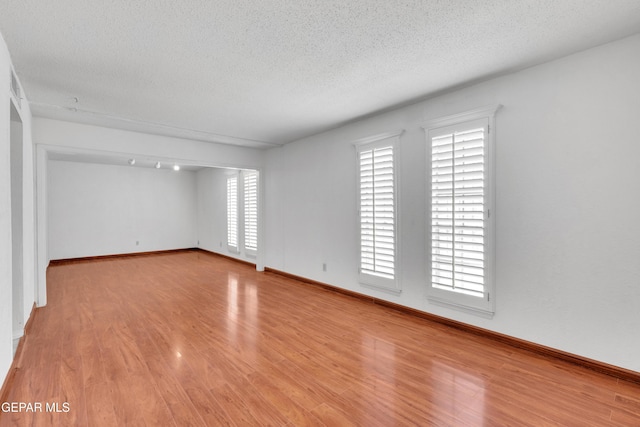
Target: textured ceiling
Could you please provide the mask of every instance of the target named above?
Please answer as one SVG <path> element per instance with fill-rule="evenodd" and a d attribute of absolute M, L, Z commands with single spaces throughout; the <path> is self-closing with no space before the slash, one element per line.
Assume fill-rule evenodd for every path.
<path fill-rule="evenodd" d="M 384 109 L 422 99 L 442 91 L 526 67 L 640 32 L 640 0 L 289 0 L 148 0 L 18 1 L 0 0 L 0 30 L 8 45 L 17 72 L 36 115 L 184 137 L 257 147 L 278 145 L 337 126 Z"/>

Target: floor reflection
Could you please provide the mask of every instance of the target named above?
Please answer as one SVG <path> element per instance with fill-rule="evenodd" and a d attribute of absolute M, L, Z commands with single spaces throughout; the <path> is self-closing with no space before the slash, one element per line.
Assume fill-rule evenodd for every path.
<path fill-rule="evenodd" d="M 243 345 L 243 347 L 249 346 L 254 349 L 256 343 L 257 329 L 259 325 L 258 317 L 259 305 L 258 288 L 255 282 L 249 282 L 242 280 L 238 274 L 230 271 L 227 275 L 227 314 L 226 318 L 228 339 L 230 343 Z M 242 343 L 238 343 L 238 339 L 242 339 Z M 237 330 L 241 327 L 242 331 Z"/>
<path fill-rule="evenodd" d="M 229 272 L 227 280 L 227 314 L 226 318 L 227 326 L 227 336 L 230 342 L 236 343 L 237 339 L 237 324 L 239 307 L 238 306 L 238 274 L 233 272 Z"/>
<path fill-rule="evenodd" d="M 422 425 L 440 424 L 449 425 L 467 425 L 480 426 L 485 425 L 485 377 L 474 374 L 473 370 L 458 364 L 452 359 L 427 359 L 416 353 L 374 334 L 364 333 L 361 338 L 360 348 L 362 375 L 365 380 L 360 392 L 372 396 L 372 400 L 368 398 L 359 398 L 362 405 L 363 419 L 385 420 L 391 413 L 394 420 L 402 419 Z"/>
<path fill-rule="evenodd" d="M 395 381 L 395 344 L 381 340 L 375 336 L 366 333 L 362 335 L 361 349 L 363 370 L 365 375 L 372 374 L 390 381 Z"/>
<path fill-rule="evenodd" d="M 484 418 L 485 396 L 485 379 L 481 376 L 475 375 L 466 370 L 457 367 L 452 364 L 437 360 L 433 360 L 431 364 L 431 369 L 429 377 L 435 386 L 432 398 L 435 406 L 440 411 L 455 415 L 459 419 L 467 419 L 471 418 L 481 422 Z M 474 425 L 483 425 L 479 424 L 474 423 Z"/>
<path fill-rule="evenodd" d="M 398 412 L 396 401 L 398 394 L 396 388 L 396 348 L 395 344 L 380 339 L 373 335 L 366 333 L 362 335 L 361 347 L 363 378 L 370 378 L 369 386 L 371 389 L 375 398 L 381 402 L 385 402 L 385 405 L 378 405 L 368 406 L 367 412 L 367 416 L 373 416 L 374 419 L 383 419 L 387 416 L 389 412 Z"/>

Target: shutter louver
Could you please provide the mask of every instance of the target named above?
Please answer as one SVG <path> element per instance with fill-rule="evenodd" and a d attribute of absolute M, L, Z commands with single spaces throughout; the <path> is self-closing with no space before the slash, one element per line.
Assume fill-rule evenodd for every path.
<path fill-rule="evenodd" d="M 227 179 L 227 243 L 229 247 L 238 248 L 238 176 L 234 176 Z"/>
<path fill-rule="evenodd" d="M 258 173 L 255 171 L 249 171 L 244 173 L 244 243 L 245 249 L 256 251 L 257 249 L 257 220 L 258 214 L 257 210 L 258 198 Z"/>
<path fill-rule="evenodd" d="M 431 159 L 432 181 L 431 205 L 432 219 L 431 254 L 432 260 L 432 287 L 483 297 L 485 288 L 485 142 L 485 128 L 476 128 L 459 132 L 455 132 L 432 138 L 432 155 Z"/>
<path fill-rule="evenodd" d="M 360 187 L 361 261 L 360 266 L 361 272 L 386 278 L 393 279 L 395 274 L 395 220 L 393 147 L 390 146 L 361 151 L 359 156 L 360 168 Z"/>

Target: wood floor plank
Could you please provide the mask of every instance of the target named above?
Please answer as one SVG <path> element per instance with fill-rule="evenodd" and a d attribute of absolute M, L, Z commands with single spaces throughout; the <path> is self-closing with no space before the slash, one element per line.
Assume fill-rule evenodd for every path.
<path fill-rule="evenodd" d="M 83 370 L 82 359 L 80 353 L 73 355 L 66 353 L 62 360 L 60 375 L 60 398 L 54 403 L 63 404 L 62 411 L 65 411 L 64 403 L 73 402 L 73 411 L 69 406 L 69 411 L 65 417 L 65 423 L 68 419 L 69 425 L 88 425 L 86 402 L 85 384 Z"/>
<path fill-rule="evenodd" d="M 209 390 L 205 389 L 191 374 L 180 378 L 181 384 L 191 403 L 207 426 L 236 426 L 235 422 L 231 420 L 223 408 Z"/>
<path fill-rule="evenodd" d="M 259 425 L 268 426 L 283 426 L 289 424 L 289 419 L 273 405 L 257 390 L 253 386 L 248 379 L 244 378 L 238 388 L 242 391 L 243 399 L 245 400 L 248 410 L 256 420 L 259 420 Z"/>
<path fill-rule="evenodd" d="M 294 425 L 313 425 L 317 423 L 317 419 L 306 410 L 291 399 L 286 390 L 281 389 L 264 377 L 261 373 L 257 372 L 249 378 L 251 384 L 265 400 L 266 400 L 288 419 Z"/>
<path fill-rule="evenodd" d="M 310 412 L 317 417 L 320 422 L 327 426 L 341 426 L 346 427 L 353 426 L 357 426 L 349 415 L 332 407 L 325 403 L 323 403 L 312 411 Z"/>
<path fill-rule="evenodd" d="M 110 426 L 119 425 L 119 420 L 116 414 L 112 398 L 110 385 L 106 382 L 98 383 L 94 382 L 90 382 L 84 390 L 85 394 L 85 404 L 89 425 L 98 426 Z"/>
<path fill-rule="evenodd" d="M 206 424 L 199 414 L 180 383 L 164 361 L 157 357 L 148 357 L 146 361 L 153 383 L 167 406 L 177 426 L 206 426 Z"/>
<path fill-rule="evenodd" d="M 404 313 L 275 274 L 257 272 L 248 265 L 196 250 L 66 262 L 48 267 L 48 306 L 35 310 L 7 396 L 8 402 L 68 403 L 68 411 L 0 412 L 0 426 L 38 425 L 271 426 L 507 426 L 640 426 L 640 385 L 541 356 Z"/>

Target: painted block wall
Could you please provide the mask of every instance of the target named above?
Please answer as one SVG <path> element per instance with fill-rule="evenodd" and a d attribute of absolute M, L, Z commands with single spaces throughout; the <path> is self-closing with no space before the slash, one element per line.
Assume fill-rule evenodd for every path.
<path fill-rule="evenodd" d="M 105 255 L 176 249 L 195 247 L 197 242 L 196 211 L 196 173 L 192 171 L 160 169 L 60 161 L 48 161 L 48 187 L 49 253 L 52 260 Z"/>
<path fill-rule="evenodd" d="M 640 371 L 640 244 L 640 228 L 636 225 L 640 214 L 640 79 L 640 35 L 635 36 L 455 91 L 300 140 L 266 153 L 266 266 L 386 300 L 632 370 Z M 426 172 L 427 147 L 422 124 L 429 120 L 494 104 L 503 104 L 496 117 L 496 314 L 491 320 L 431 304 L 426 299 L 429 271 L 425 233 L 428 222 Z M 357 280 L 358 264 L 355 151 L 351 143 L 356 139 L 403 128 L 399 151 L 399 256 L 398 267 L 403 293 L 394 295 L 360 285 Z"/>

